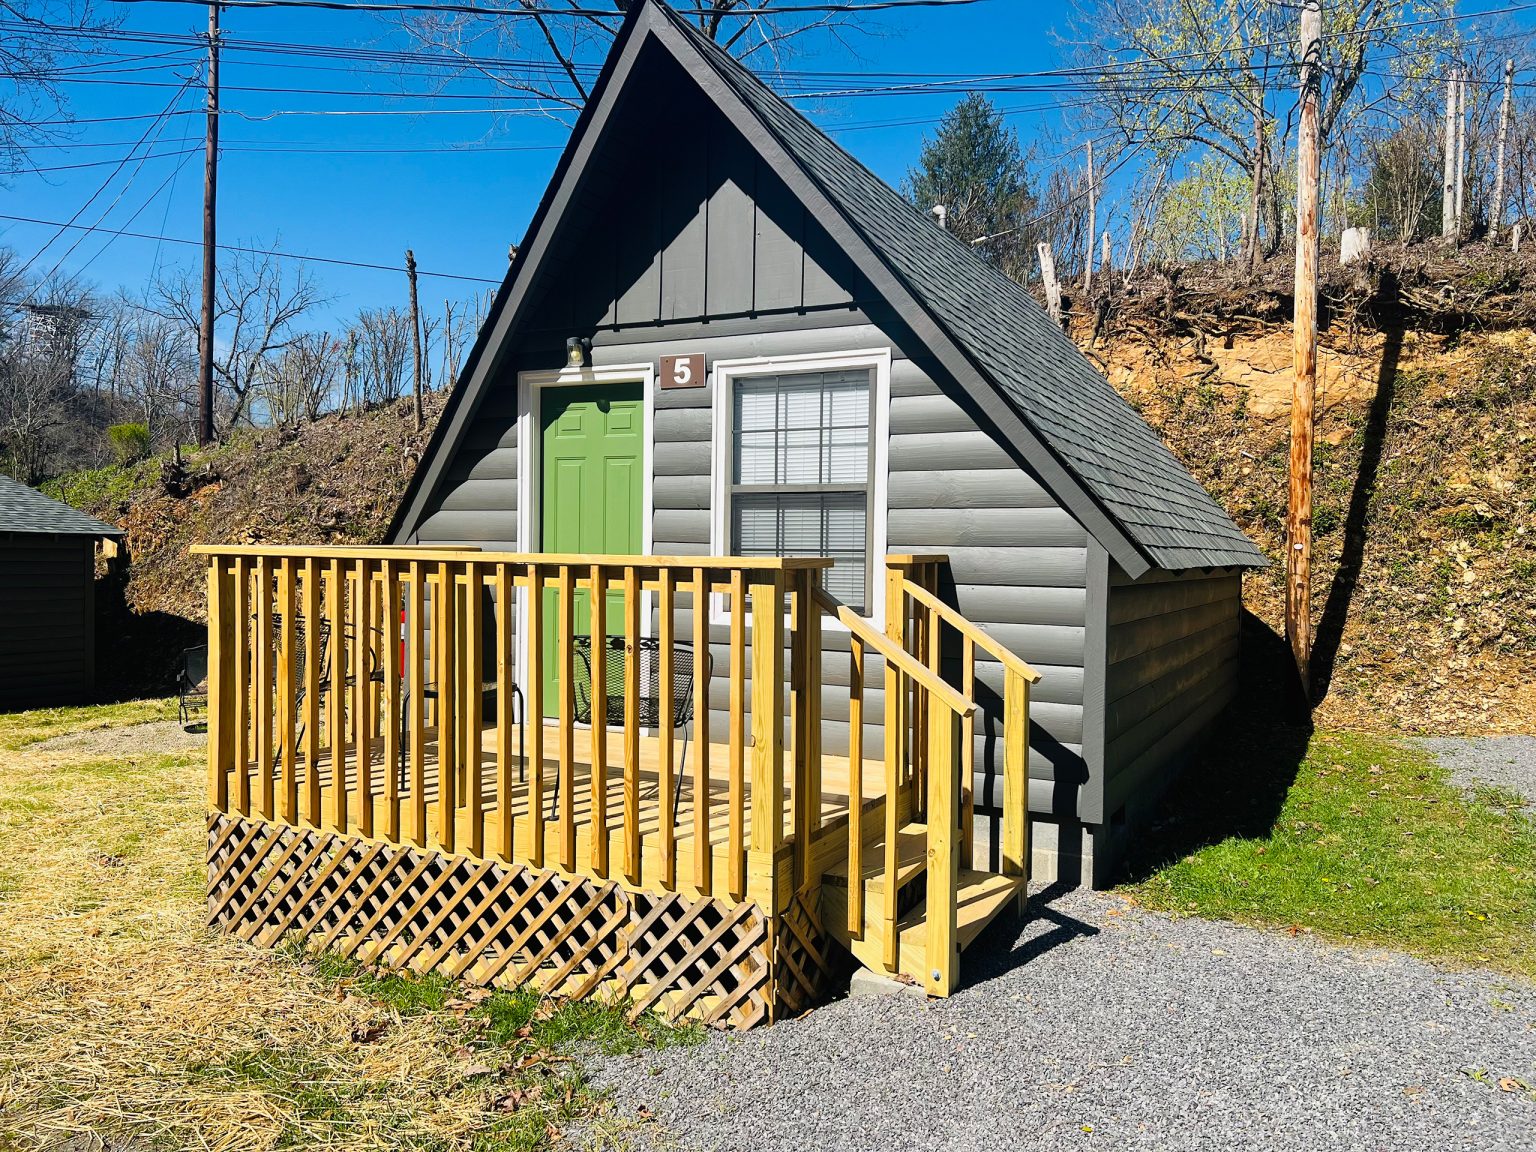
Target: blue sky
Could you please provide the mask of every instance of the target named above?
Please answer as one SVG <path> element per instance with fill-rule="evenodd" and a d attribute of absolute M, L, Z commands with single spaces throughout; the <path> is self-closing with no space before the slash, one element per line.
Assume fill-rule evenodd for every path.
<path fill-rule="evenodd" d="M 425 88 L 429 80 L 399 78 L 374 66 L 230 53 L 222 69 L 227 115 L 223 118 L 219 216 L 221 242 L 272 245 L 297 253 L 399 266 L 411 246 L 422 270 L 500 279 L 508 244 L 519 240 L 558 157 L 567 129 L 545 115 L 413 114 L 417 108 L 490 107 L 479 100 L 408 101 L 389 97 L 404 84 Z M 985 0 L 974 5 L 882 13 L 875 35 L 854 37 L 861 58 L 827 44 L 792 65 L 807 70 L 994 73 L 1049 68 L 1058 61 L 1050 30 L 1064 22 L 1064 6 L 1015 0 Z M 150 150 L 160 158 L 126 166 L 80 220 L 91 224 L 127 184 L 104 226 L 190 239 L 201 236 L 201 151 L 203 123 L 201 114 L 169 118 Z M 39 169 L 90 163 L 98 166 L 17 176 L 0 194 L 6 214 L 63 222 L 82 206 L 113 169 L 150 122 L 130 120 L 77 126 L 70 146 L 36 151 L 30 159 Z M 898 183 L 934 123 L 954 96 L 884 95 L 824 101 L 805 110 L 885 179 Z M 248 39 L 379 48 L 403 45 L 377 15 L 237 8 L 222 17 L 227 35 Z M 72 114 L 83 120 L 159 113 L 173 97 L 197 56 L 190 49 L 169 58 L 137 63 L 144 70 L 96 76 L 111 83 L 68 83 Z M 143 287 L 156 267 L 195 267 L 198 248 L 92 234 L 63 263 L 103 289 Z M 359 307 L 404 302 L 403 274 L 310 265 L 332 300 L 318 321 L 352 315 Z M 186 33 L 206 30 L 206 12 L 198 7 L 141 3 L 119 7 L 126 30 Z M 30 259 L 56 229 L 0 220 L 0 243 Z M 423 302 L 468 296 L 473 282 L 424 278 Z M 80 234 L 71 232 L 44 253 L 35 270 L 50 269 Z M 1040 108 L 1050 98 L 1022 93 L 997 98 L 1001 107 Z M 390 110 L 387 116 L 274 115 L 303 110 Z M 294 89 L 347 89 L 377 93 L 366 97 L 292 94 Z M 379 154 L 373 148 L 433 148 L 463 145 L 451 153 Z M 179 108 L 202 108 L 196 85 L 180 93 Z M 1042 114 L 1030 111 L 1013 117 L 1023 134 Z M 165 47 L 115 46 L 117 54 L 165 52 Z M 282 89 L 278 92 L 242 92 L 241 87 Z M 459 91 L 485 92 L 482 82 Z"/>

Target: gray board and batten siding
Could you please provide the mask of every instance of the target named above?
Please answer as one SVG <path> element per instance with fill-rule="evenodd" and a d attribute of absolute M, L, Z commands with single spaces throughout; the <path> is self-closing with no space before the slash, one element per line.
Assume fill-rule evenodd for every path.
<path fill-rule="evenodd" d="M 811 128 L 765 106 L 771 95 L 749 92 L 768 135 L 750 138 L 712 80 L 708 97 L 678 61 L 671 14 L 643 6 L 657 38 L 624 37 L 584 114 L 397 517 L 392 540 L 517 550 L 537 546 L 518 539 L 518 374 L 562 368 L 569 336 L 590 338 L 595 368 L 656 363 L 662 355 L 703 354 L 709 370 L 717 360 L 891 350 L 886 551 L 947 554 L 951 562 L 944 597 L 1043 673 L 1032 697 L 1029 808 L 1047 820 L 1034 840 L 1044 877 L 1107 879 L 1116 848 L 1109 827 L 1142 817 L 1180 751 L 1233 692 L 1240 575 L 1236 566 L 1166 573 L 1148 556 L 1199 557 L 1201 565 L 1250 565 L 1258 554 L 1131 414 L 1140 435 L 1105 441 L 1126 468 L 1159 478 L 1183 542 L 1143 527 L 1158 548 L 1103 529 L 1113 518 L 1064 478 L 1063 455 L 1020 423 L 980 376 L 1001 366 L 955 358 L 954 336 L 891 287 L 892 268 L 913 255 L 893 250 L 886 265 L 869 261 L 869 233 L 848 231 L 854 209 L 815 203 L 816 195 L 856 197 L 867 221 L 912 208 L 882 200 L 869 175 L 828 141 L 813 159 L 823 179 L 810 193 L 790 143 L 805 153 Z M 652 547 L 656 554 L 704 555 L 711 551 L 712 380 L 707 388 L 654 391 Z M 978 667 L 977 798 L 978 864 L 991 860 L 1001 775 L 999 666 Z M 847 636 L 826 628 L 824 744 L 833 753 L 847 749 Z M 997 325 L 1035 304 L 945 239 L 918 261 L 976 263 L 962 290 L 1008 299 Z M 1032 359 L 1081 356 L 1056 334 L 1041 336 L 1033 315 L 1010 337 L 1035 347 Z M 879 667 L 867 671 L 867 755 L 881 748 Z M 1087 386 L 1082 365 L 1060 375 L 1054 405 Z M 1095 395 L 1090 408 L 1126 423 L 1118 398 Z M 723 712 L 727 685 L 717 676 L 710 704 Z M 677 627 L 689 635 L 688 601 L 681 597 Z M 1095 483 L 1111 484 L 1117 468 L 1102 468 Z"/>

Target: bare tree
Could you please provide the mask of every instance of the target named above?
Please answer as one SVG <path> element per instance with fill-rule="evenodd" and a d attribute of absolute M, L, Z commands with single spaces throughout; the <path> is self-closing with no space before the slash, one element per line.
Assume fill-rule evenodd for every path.
<path fill-rule="evenodd" d="M 269 357 L 261 366 L 256 386 L 260 403 L 268 421 L 279 426 L 292 427 L 302 422 L 316 420 L 334 397 L 338 379 L 343 370 L 341 347 L 327 332 L 311 332 L 298 335 L 275 357 Z"/>
<path fill-rule="evenodd" d="M 268 358 L 280 354 L 297 336 L 296 324 L 306 313 L 327 301 L 315 281 L 301 265 L 288 269 L 271 253 L 240 251 L 221 263 L 216 295 L 214 370 L 221 427 L 226 430 L 248 418 L 252 392 Z M 165 279 L 155 287 L 155 310 L 195 334 L 199 330 L 201 301 L 199 280 L 191 272 L 183 271 Z"/>
<path fill-rule="evenodd" d="M 349 341 L 354 351 L 356 381 L 354 400 L 357 407 L 369 407 L 398 400 L 404 393 L 412 345 L 410 316 L 405 310 L 394 307 L 361 310 L 349 334 Z"/>
<path fill-rule="evenodd" d="M 113 18 L 104 19 L 87 0 L 0 0 L 0 15 L 13 25 L 0 39 L 0 177 L 25 169 L 28 148 L 55 140 L 67 125 L 69 106 L 60 83 L 66 72 L 65 60 L 79 51 L 81 34 L 91 30 L 109 32 Z"/>
<path fill-rule="evenodd" d="M 614 14 L 598 13 L 596 4 L 572 5 L 573 13 L 560 14 L 541 1 L 518 0 L 529 15 L 517 17 L 432 12 L 388 17 L 421 46 L 457 57 L 463 64 L 454 79 L 472 75 L 526 99 L 533 110 L 565 118 L 584 105 L 628 5 L 627 0 L 608 0 Z M 834 6 L 811 12 L 798 0 L 689 0 L 690 17 L 703 35 L 760 70 L 779 70 L 790 54 L 818 39 L 830 39 L 846 46 L 848 31 L 879 35 L 881 29 L 866 16 Z"/>
<path fill-rule="evenodd" d="M 1094 99 L 1083 118 L 1093 129 L 1115 139 L 1114 153 L 1149 148 L 1218 155 L 1247 178 L 1250 186 L 1244 231 L 1251 237 L 1262 228 L 1265 252 L 1277 249 L 1285 218 L 1285 193 L 1276 175 L 1291 129 L 1295 69 L 1294 4 L 1280 0 L 1081 0 L 1070 36 L 1078 62 L 1096 75 Z M 1449 0 L 1333 0 L 1327 7 L 1323 68 L 1325 83 L 1319 123 L 1324 152 L 1362 106 L 1392 98 L 1397 87 L 1366 97 L 1361 86 L 1371 61 L 1385 49 L 1399 62 L 1423 51 L 1427 34 L 1417 20 L 1442 13 Z"/>

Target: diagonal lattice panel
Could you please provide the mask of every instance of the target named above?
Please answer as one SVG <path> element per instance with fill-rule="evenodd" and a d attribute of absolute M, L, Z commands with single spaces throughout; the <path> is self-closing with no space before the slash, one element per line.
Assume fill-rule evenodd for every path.
<path fill-rule="evenodd" d="M 637 1014 L 651 1008 L 673 1019 L 688 1015 L 717 1027 L 744 1028 L 808 1007 L 824 993 L 827 942 L 810 904 L 798 898 L 779 920 L 770 920 L 757 905 L 688 898 L 673 892 L 628 892 L 615 883 L 314 830 L 215 814 L 209 821 L 209 924 L 265 947 L 289 938 L 395 970 L 435 971 L 483 985 L 531 985 L 551 995 L 576 998 L 599 994 L 633 997 Z"/>

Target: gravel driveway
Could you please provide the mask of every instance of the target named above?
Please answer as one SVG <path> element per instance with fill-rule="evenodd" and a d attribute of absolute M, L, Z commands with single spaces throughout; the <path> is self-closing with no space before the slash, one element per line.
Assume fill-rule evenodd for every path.
<path fill-rule="evenodd" d="M 948 1001 L 924 1003 L 905 996 L 839 1001 L 798 1020 L 738 1036 L 714 1036 L 701 1047 L 612 1060 L 596 1076 L 614 1092 L 615 1120 L 641 1117 L 616 1140 L 619 1147 L 801 1152 L 824 1149 L 1023 1149 L 1072 1147 L 1160 1149 L 1531 1149 L 1536 1146 L 1536 988 L 1485 973 L 1447 973 L 1394 953 L 1343 950 L 1300 937 L 1141 912 L 1108 895 L 1072 892 L 1035 911 L 1016 941 L 992 940 L 990 970 Z"/>
<path fill-rule="evenodd" d="M 1464 787 L 1492 786 L 1519 794 L 1527 800 L 1526 811 L 1536 815 L 1536 736 L 1518 735 L 1468 738 L 1436 738 L 1419 741 L 1420 745 L 1434 753 L 1455 780 Z"/>

